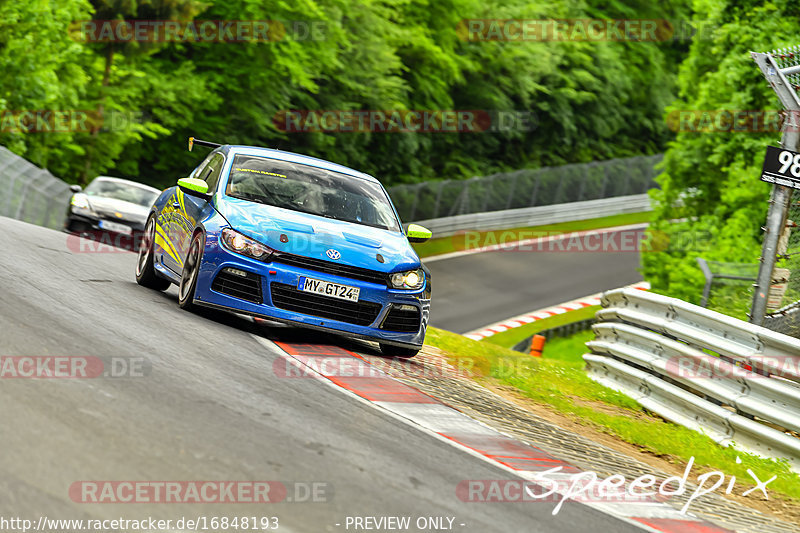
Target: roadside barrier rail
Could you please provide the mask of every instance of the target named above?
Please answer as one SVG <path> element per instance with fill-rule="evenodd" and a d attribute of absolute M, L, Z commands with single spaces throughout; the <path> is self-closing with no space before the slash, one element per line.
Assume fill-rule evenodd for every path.
<path fill-rule="evenodd" d="M 634 289 L 618 289 L 604 293 L 601 300 L 603 307 L 596 315 L 598 322 L 592 327 L 596 338 L 586 344 L 592 353 L 584 355 L 589 376 L 596 381 L 631 397 L 647 409 L 673 422 L 706 434 L 721 445 L 735 445 L 741 449 L 768 457 L 786 459 L 793 469 L 800 472 L 800 369 L 800 340 L 673 298 Z"/>

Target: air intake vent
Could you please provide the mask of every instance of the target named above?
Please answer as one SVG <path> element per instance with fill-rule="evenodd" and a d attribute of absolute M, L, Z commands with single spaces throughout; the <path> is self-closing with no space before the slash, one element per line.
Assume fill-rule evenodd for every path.
<path fill-rule="evenodd" d="M 262 276 L 236 269 L 225 268 L 217 275 L 212 284 L 211 289 L 217 292 L 258 304 L 263 303 L 262 292 Z"/>

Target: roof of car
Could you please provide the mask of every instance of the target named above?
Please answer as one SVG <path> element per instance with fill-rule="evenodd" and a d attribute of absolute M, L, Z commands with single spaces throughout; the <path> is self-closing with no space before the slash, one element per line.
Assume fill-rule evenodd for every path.
<path fill-rule="evenodd" d="M 113 181 L 115 182 L 127 184 L 146 189 L 154 191 L 160 193 L 160 190 L 145 184 L 138 182 L 130 180 L 108 176 L 98 176 L 92 181 L 97 180 Z"/>
<path fill-rule="evenodd" d="M 342 165 L 321 159 L 291 152 L 273 149 L 242 145 L 224 145 L 219 149 L 232 155 L 240 154 L 257 156 L 311 166 L 340 173 L 378 183 L 380 183 L 375 177 Z"/>

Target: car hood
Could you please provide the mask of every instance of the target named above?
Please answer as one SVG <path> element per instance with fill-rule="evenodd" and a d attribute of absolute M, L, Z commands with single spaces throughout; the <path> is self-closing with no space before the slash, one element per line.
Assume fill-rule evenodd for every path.
<path fill-rule="evenodd" d="M 420 264 L 419 258 L 402 233 L 331 219 L 229 197 L 225 197 L 215 205 L 221 215 L 228 221 L 232 228 L 264 244 L 277 251 L 384 272 L 392 272 L 417 268 Z M 338 251 L 341 258 L 333 259 L 327 255 L 328 250 Z M 286 236 L 288 242 L 281 242 L 281 234 Z M 377 258 L 378 254 L 384 258 L 383 264 Z"/>
<path fill-rule="evenodd" d="M 123 220 L 137 222 L 144 224 L 146 221 L 150 211 L 150 207 L 116 199 L 97 196 L 93 196 L 87 195 L 88 201 L 93 211 L 102 217 L 111 220 Z"/>

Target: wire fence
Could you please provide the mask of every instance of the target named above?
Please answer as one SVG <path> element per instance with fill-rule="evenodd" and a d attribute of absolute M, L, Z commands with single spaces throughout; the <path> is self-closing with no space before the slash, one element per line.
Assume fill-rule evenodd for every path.
<path fill-rule="evenodd" d="M 37 167 L 23 158 L 12 153 L 4 147 L 0 146 L 0 188 L 4 193 L 0 200 L 0 215 L 55 229 L 62 227 L 71 192 L 67 183 L 55 177 L 46 170 Z"/>
<path fill-rule="evenodd" d="M 778 309 L 766 315 L 764 325 L 770 329 L 800 338 L 800 228 L 800 195 L 794 194 L 790 201 L 790 206 L 785 229 L 778 246 L 778 257 L 773 275 L 773 293 L 777 293 L 775 305 Z"/>
<path fill-rule="evenodd" d="M 657 186 L 655 179 L 659 172 L 654 168 L 663 158 L 662 154 L 596 162 L 521 170 L 462 180 L 442 180 L 395 186 L 387 189 L 403 221 L 426 220 L 460 215 L 557 204 L 641 194 Z"/>
<path fill-rule="evenodd" d="M 800 199 L 797 195 L 790 205 L 786 226 L 778 247 L 778 257 L 772 277 L 772 282 L 767 301 L 767 312 L 762 326 L 800 339 Z M 699 257 L 698 262 L 707 279 L 701 304 L 713 310 L 741 319 L 747 319 L 753 299 L 753 291 L 759 269 L 759 263 L 731 263 L 715 261 L 708 261 Z"/>

